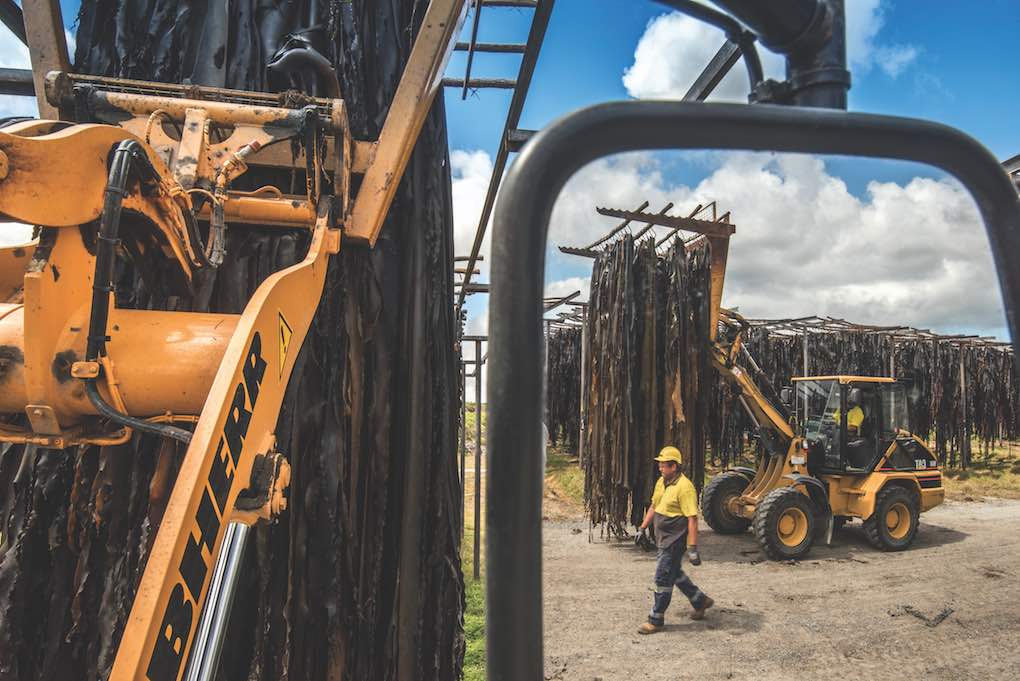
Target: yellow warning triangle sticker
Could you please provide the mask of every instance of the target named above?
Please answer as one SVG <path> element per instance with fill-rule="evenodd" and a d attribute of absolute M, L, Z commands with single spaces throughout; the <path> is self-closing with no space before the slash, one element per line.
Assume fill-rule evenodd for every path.
<path fill-rule="evenodd" d="M 279 371 L 281 380 L 284 371 L 285 361 L 293 333 L 292 329 L 282 314 L 278 312 L 279 320 Z"/>

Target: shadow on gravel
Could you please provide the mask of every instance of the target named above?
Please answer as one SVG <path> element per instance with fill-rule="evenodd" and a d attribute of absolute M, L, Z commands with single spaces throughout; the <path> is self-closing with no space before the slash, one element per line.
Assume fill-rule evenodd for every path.
<path fill-rule="evenodd" d="M 855 523 L 834 531 L 831 545 L 826 545 L 823 539 L 815 543 L 808 555 L 798 561 L 786 561 L 789 564 L 820 562 L 845 562 L 868 563 L 881 559 L 886 553 L 872 547 L 867 541 L 860 523 Z M 699 534 L 699 549 L 705 562 L 747 564 L 753 565 L 764 562 L 777 564 L 767 558 L 750 531 L 737 535 L 720 535 L 708 530 L 702 530 Z M 960 542 L 970 535 L 964 532 L 922 521 L 913 545 L 908 551 L 942 546 Z M 630 554 L 635 562 L 655 563 L 656 551 L 644 551 L 626 539 L 596 539 L 592 544 L 602 544 L 614 550 Z"/>
<path fill-rule="evenodd" d="M 673 634 L 690 634 L 708 630 L 720 630 L 736 636 L 760 630 L 766 618 L 761 613 L 749 610 L 745 607 L 731 607 L 727 605 L 719 604 L 709 610 L 705 619 L 699 621 L 691 620 L 687 617 L 686 606 L 678 592 L 674 598 L 674 604 L 667 613 L 667 621 L 663 630 L 654 636 L 669 636 Z M 675 608 L 681 612 L 672 612 Z M 669 621 L 671 616 L 675 621 Z"/>

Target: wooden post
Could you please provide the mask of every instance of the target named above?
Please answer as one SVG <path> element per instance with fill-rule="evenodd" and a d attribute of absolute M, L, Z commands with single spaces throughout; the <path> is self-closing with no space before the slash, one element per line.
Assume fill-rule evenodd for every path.
<path fill-rule="evenodd" d="M 586 431 L 587 415 L 587 374 L 588 370 L 587 363 L 588 340 L 587 317 L 587 307 L 582 307 L 582 314 L 581 344 L 580 373 L 579 416 L 578 462 L 582 463 L 584 459 L 584 436 Z"/>
<path fill-rule="evenodd" d="M 961 466 L 964 470 L 970 466 L 970 434 L 968 416 L 967 391 L 967 380 L 965 367 L 967 346 L 960 343 L 959 350 L 959 370 L 961 413 L 962 419 L 961 428 L 963 432 L 963 440 L 961 448 Z"/>

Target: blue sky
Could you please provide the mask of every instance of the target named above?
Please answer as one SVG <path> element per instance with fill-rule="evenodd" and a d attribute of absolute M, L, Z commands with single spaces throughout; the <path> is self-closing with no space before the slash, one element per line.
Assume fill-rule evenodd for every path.
<path fill-rule="evenodd" d="M 863 322 L 918 325 L 944 331 L 968 331 L 1005 337 L 1001 308 L 986 241 L 968 198 L 956 184 L 928 168 L 896 163 L 709 152 L 697 154 L 641 154 L 595 163 L 567 187 L 555 212 L 552 244 L 575 244 L 597 237 L 613 223 L 594 214 L 595 203 L 627 207 L 649 199 L 655 208 L 674 200 L 676 213 L 713 199 L 732 214 L 738 231 L 733 241 L 725 302 L 749 316 L 829 314 Z M 1000 0 L 964 3 L 946 0 L 847 0 L 849 53 L 853 80 L 850 109 L 925 118 L 956 126 L 983 142 L 1000 160 L 1020 152 L 1015 112 L 1020 110 L 1020 80 L 1015 67 L 1015 41 L 1020 32 L 1020 2 Z M 536 129 L 578 107 L 610 99 L 679 97 L 721 42 L 722 35 L 648 0 L 557 0 L 520 126 Z M 510 96 L 506 91 L 482 90 L 461 101 L 459 89 L 446 91 L 454 182 L 458 253 L 467 253 Z M 532 11 L 489 7 L 483 12 L 479 39 L 486 42 L 521 42 L 526 38 Z M 550 251 L 546 276 L 551 291 L 586 289 L 591 262 Z M 477 55 L 475 77 L 514 77 L 520 57 L 514 55 Z M 0 29 L 0 66 L 25 66 L 25 54 L 6 30 Z M 720 88 L 723 96 L 740 101 L 748 87 L 741 64 Z M 479 294 L 469 299 L 470 330 L 485 328 L 487 301 Z M 0 110 L 31 110 L 31 100 L 0 96 Z M 66 24 L 73 35 L 77 1 L 62 0 Z M 462 75 L 464 54 L 456 54 L 446 75 Z M 779 77 L 780 59 L 764 54 L 766 70 Z"/>

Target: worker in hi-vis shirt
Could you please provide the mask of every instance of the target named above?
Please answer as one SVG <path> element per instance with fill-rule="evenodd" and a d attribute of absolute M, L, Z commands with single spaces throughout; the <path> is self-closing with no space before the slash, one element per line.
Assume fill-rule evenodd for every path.
<path fill-rule="evenodd" d="M 696 620 L 703 619 L 708 608 L 712 607 L 713 600 L 701 591 L 684 572 L 681 563 L 686 546 L 693 565 L 699 565 L 701 561 L 697 550 L 698 516 L 697 494 L 691 481 L 681 472 L 682 456 L 676 447 L 666 446 L 655 456 L 661 476 L 657 482 L 650 504 L 639 530 L 639 539 L 644 539 L 649 525 L 653 525 L 658 552 L 655 576 L 655 591 L 653 605 L 646 622 L 639 627 L 638 634 L 651 634 L 663 630 L 665 612 L 670 603 L 674 585 L 686 596 L 694 609 L 690 616 Z"/>
<path fill-rule="evenodd" d="M 847 413 L 847 432 L 852 435 L 859 435 L 865 418 L 864 412 L 860 406 L 852 406 Z M 832 416 L 837 425 L 841 423 L 841 412 L 839 408 L 836 408 Z"/>

